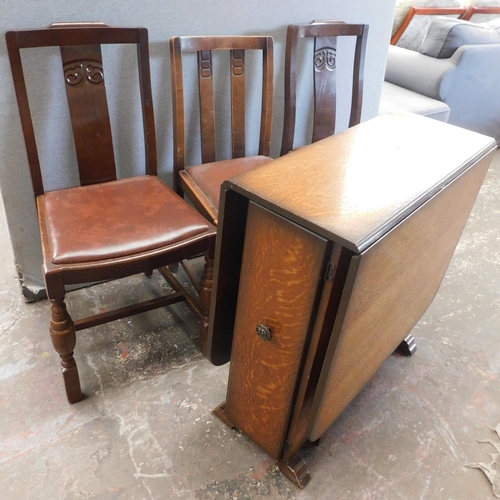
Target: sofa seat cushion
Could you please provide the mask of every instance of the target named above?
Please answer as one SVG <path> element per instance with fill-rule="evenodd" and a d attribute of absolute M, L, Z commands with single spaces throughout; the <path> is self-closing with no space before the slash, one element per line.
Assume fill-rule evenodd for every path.
<path fill-rule="evenodd" d="M 458 48 L 464 45 L 476 45 L 500 43 L 500 18 L 487 23 L 477 24 L 467 21 L 446 17 L 436 17 L 430 24 L 424 39 L 419 49 L 420 53 L 440 59 L 451 57 Z"/>
<path fill-rule="evenodd" d="M 450 109 L 448 105 L 443 102 L 423 95 L 404 88 L 386 81 L 383 82 L 381 99 L 379 109 L 379 114 L 402 111 L 408 111 L 444 122 L 448 121 L 450 114 Z"/>

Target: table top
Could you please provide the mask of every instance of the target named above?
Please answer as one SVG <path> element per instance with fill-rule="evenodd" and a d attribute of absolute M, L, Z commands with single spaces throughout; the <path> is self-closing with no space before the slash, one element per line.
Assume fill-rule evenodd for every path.
<path fill-rule="evenodd" d="M 232 178 L 224 183 L 224 189 L 234 189 L 289 219 L 323 236 L 358 252 L 363 251 L 468 169 L 479 159 L 496 148 L 495 139 L 445 123 L 410 113 L 380 115 L 338 134 L 293 152 L 251 171 Z"/>

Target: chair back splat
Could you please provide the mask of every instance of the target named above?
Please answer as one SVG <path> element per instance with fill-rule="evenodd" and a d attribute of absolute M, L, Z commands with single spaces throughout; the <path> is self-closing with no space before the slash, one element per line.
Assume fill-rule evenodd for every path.
<path fill-rule="evenodd" d="M 268 36 L 194 36 L 190 37 L 173 37 L 170 41 L 171 67 L 174 117 L 174 187 L 180 195 L 185 194 L 199 211 L 212 222 L 217 222 L 220 186 L 227 178 L 269 161 L 271 134 L 273 87 L 273 38 Z M 215 85 L 214 66 L 212 56 L 213 51 L 227 51 L 229 58 L 229 72 L 231 96 L 231 159 L 216 161 L 216 130 L 214 89 Z M 183 55 L 187 53 L 196 53 L 197 57 L 201 150 L 201 165 L 188 167 L 186 157 L 186 132 Z M 246 129 L 245 86 L 248 67 L 245 63 L 247 50 L 262 51 L 262 94 L 258 156 L 246 157 Z"/>
<path fill-rule="evenodd" d="M 116 179 L 116 174 L 113 145 L 106 93 L 101 50 L 100 45 L 87 45 L 85 46 L 64 46 L 60 48 L 64 72 L 65 85 L 69 106 L 78 162 L 81 185 L 87 185 Z M 88 120 L 89 113 L 93 116 L 93 121 Z M 95 165 L 100 165 L 99 171 L 95 171 Z"/>
<path fill-rule="evenodd" d="M 6 32 L 6 39 L 37 207 L 43 255 L 43 269 L 47 293 L 51 303 L 50 335 L 54 348 L 59 353 L 68 402 L 74 403 L 82 399 L 79 376 L 73 353 L 76 343 L 76 331 L 183 301 L 201 321 L 200 349 L 205 350 L 216 229 L 157 177 L 157 157 L 149 63 L 148 34 L 146 28 L 117 28 L 98 23 L 57 23 L 42 29 Z M 44 186 L 21 55 L 21 49 L 60 46 L 62 69 L 58 77 L 64 79 L 81 185 L 48 190 Z M 106 81 L 101 50 L 102 44 L 131 44 L 137 47 L 139 86 L 145 146 L 144 175 L 117 179 L 111 124 L 108 109 Z M 83 284 L 121 278 L 141 272 L 150 277 L 155 268 L 167 280 L 174 293 L 73 321 L 64 302 L 67 285 Z M 195 286 L 198 297 L 191 296 L 167 267 L 200 254 L 205 253 L 205 268 L 202 278 Z M 50 123 L 43 132 L 50 135 L 53 130 Z M 128 79 L 129 68 L 120 68 Z M 56 163 L 52 160 L 47 168 L 54 168 Z"/>
<path fill-rule="evenodd" d="M 61 76 L 64 80 L 69 107 L 78 163 L 81 185 L 87 185 L 116 179 L 115 161 L 106 93 L 104 72 L 101 51 L 101 44 L 136 44 L 138 48 L 138 63 L 146 157 L 145 170 L 148 175 L 156 175 L 157 166 L 156 149 L 156 141 L 150 79 L 148 36 L 146 28 L 118 28 L 96 23 L 53 23 L 48 28 L 8 32 L 6 36 L 16 92 L 34 187 L 35 195 L 44 193 L 39 159 L 20 54 L 20 49 L 53 46 L 60 46 L 63 71 Z M 98 43 L 91 42 L 98 39 Z"/>
<path fill-rule="evenodd" d="M 305 38 L 314 38 L 313 73 L 314 101 L 312 143 L 334 134 L 336 130 L 337 80 L 337 38 L 342 37 L 356 37 L 356 42 L 353 63 L 353 73 L 351 107 L 349 123 L 349 127 L 360 123 L 361 115 L 363 91 L 363 76 L 364 62 L 368 32 L 368 25 L 360 24 L 348 24 L 341 21 L 315 21 L 309 24 L 289 25 L 287 32 L 285 62 L 285 99 L 284 122 L 281 152 L 281 156 L 292 150 L 294 146 L 296 115 L 298 65 L 297 60 L 297 48 L 299 40 Z"/>

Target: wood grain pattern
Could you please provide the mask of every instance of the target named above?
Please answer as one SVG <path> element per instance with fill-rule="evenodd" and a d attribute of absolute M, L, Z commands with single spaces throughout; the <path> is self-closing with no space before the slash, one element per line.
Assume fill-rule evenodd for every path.
<path fill-rule="evenodd" d="M 235 183 L 228 182 L 226 188 L 232 188 L 304 227 L 357 252 L 362 251 L 406 217 L 484 154 L 497 148 L 494 139 L 417 115 L 408 113 L 383 115 L 289 154 L 255 170 L 240 175 Z"/>
<path fill-rule="evenodd" d="M 368 381 L 383 362 L 395 349 L 424 313 L 438 289 L 455 249 L 492 158 L 487 157 L 466 172 L 383 238 L 359 256 L 352 257 L 352 281 L 350 285 L 348 280 L 342 301 L 347 311 L 337 316 L 313 408 L 313 414 L 308 427 L 308 438 L 313 441 L 319 438 Z"/>
<path fill-rule="evenodd" d="M 330 267 L 329 278 L 325 280 L 322 289 L 321 296 L 310 341 L 307 345 L 306 359 L 302 373 L 300 384 L 287 435 L 288 447 L 280 461 L 284 464 L 290 462 L 297 454 L 307 438 L 307 426 L 314 397 L 316 393 L 319 378 L 336 316 L 339 306 L 352 255 L 352 253 L 337 245 L 333 247 L 329 262 Z"/>
<path fill-rule="evenodd" d="M 226 409 L 227 418 L 274 458 L 280 458 L 303 359 L 304 345 L 309 336 L 317 303 L 318 285 L 325 259 L 326 241 L 251 203 L 248 212 L 233 348 L 231 370 L 228 386 Z M 256 327 L 259 323 L 271 328 L 272 338 L 268 343 L 256 335 Z"/>

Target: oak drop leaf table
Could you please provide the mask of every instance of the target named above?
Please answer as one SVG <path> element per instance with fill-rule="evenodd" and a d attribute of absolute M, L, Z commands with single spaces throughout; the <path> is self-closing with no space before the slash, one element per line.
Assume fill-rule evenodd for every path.
<path fill-rule="evenodd" d="M 409 352 L 414 348 L 409 333 L 429 306 L 440 285 L 489 166 L 496 145 L 493 139 L 464 129 L 413 114 L 382 115 L 225 182 L 222 189 L 207 356 L 217 366 L 231 360 L 226 402 L 213 411 L 227 424 L 240 430 L 278 462 L 281 471 L 301 488 L 310 480 L 309 471 L 297 452 L 306 442 L 316 442 L 405 338 Z"/>

